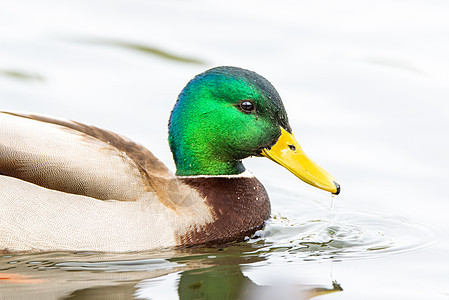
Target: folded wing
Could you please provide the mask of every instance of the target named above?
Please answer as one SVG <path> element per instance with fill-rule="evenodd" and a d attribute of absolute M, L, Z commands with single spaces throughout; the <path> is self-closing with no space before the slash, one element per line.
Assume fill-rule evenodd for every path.
<path fill-rule="evenodd" d="M 79 123 L 32 115 L 23 115 L 0 112 L 0 174 L 18 178 L 41 186 L 50 189 L 87 196 L 102 200 L 136 201 L 145 192 L 158 192 L 154 187 L 154 181 L 163 181 L 174 177 L 165 166 L 147 149 L 115 133 Z"/>

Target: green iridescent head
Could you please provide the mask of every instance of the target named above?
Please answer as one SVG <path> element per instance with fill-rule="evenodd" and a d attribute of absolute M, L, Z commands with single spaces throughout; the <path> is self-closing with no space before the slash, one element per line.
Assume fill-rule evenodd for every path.
<path fill-rule="evenodd" d="M 198 75 L 189 82 L 180 94 L 171 114 L 169 125 L 169 141 L 177 169 L 176 175 L 222 175 L 239 174 L 245 170 L 241 160 L 250 156 L 260 156 L 263 148 L 269 148 L 276 143 L 281 134 L 281 128 L 291 133 L 286 113 L 279 95 L 269 81 L 252 71 L 234 67 L 217 67 Z"/>

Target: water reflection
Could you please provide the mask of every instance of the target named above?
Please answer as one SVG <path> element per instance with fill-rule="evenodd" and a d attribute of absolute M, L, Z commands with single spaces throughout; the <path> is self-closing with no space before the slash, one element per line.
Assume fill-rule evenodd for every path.
<path fill-rule="evenodd" d="M 169 51 L 163 50 L 157 47 L 136 43 L 122 41 L 118 40 L 106 39 L 99 38 L 97 39 L 78 39 L 75 41 L 79 42 L 84 43 L 118 47 L 135 51 L 141 52 L 146 54 L 155 55 L 161 58 L 183 63 L 188 63 L 204 65 L 207 63 L 202 60 L 177 54 L 171 53 Z"/>
<path fill-rule="evenodd" d="M 342 290 L 339 285 L 330 283 L 326 286 L 315 286 L 296 284 L 267 286 L 256 284 L 242 272 L 241 266 L 261 262 L 267 259 L 258 255 L 247 255 L 253 247 L 247 243 L 241 243 L 219 248 L 204 248 L 142 253 L 122 254 L 78 253 L 53 253 L 2 255 L 0 265 L 0 279 L 0 286 L 3 298 L 13 297 L 19 290 L 22 296 L 33 298 L 88 299 L 119 299 L 136 297 L 142 299 L 165 299 L 169 298 L 192 299 L 271 299 L 282 291 L 284 299 L 305 299 L 325 293 Z M 20 279 L 11 275 L 7 278 L 6 273 L 11 274 L 20 274 Z M 166 260 L 161 257 L 172 257 Z"/>
<path fill-rule="evenodd" d="M 341 286 L 334 281 L 330 288 L 304 285 L 283 285 L 265 286 L 256 284 L 248 277 L 242 273 L 240 265 L 230 264 L 232 265 L 219 265 L 207 268 L 191 270 L 176 274 L 172 274 L 156 279 L 145 280 L 137 285 L 138 289 L 134 295 L 139 299 L 166 299 L 167 296 L 165 288 L 168 286 L 178 286 L 177 291 L 179 299 L 259 299 L 309 299 L 313 297 L 338 291 L 342 291 Z"/>
<path fill-rule="evenodd" d="M 13 79 L 19 80 L 34 81 L 38 81 L 42 82 L 45 81 L 44 77 L 41 75 L 35 72 L 31 72 L 18 70 L 14 69 L 5 69 L 1 70 L 0 68 L 0 76 L 2 76 Z"/>

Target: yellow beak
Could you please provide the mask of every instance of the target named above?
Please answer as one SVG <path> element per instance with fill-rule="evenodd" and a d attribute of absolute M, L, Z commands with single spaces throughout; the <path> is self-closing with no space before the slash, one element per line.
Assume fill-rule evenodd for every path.
<path fill-rule="evenodd" d="M 340 186 L 331 175 L 307 157 L 292 134 L 281 128 L 282 133 L 276 144 L 269 149 L 265 148 L 262 150 L 261 154 L 286 168 L 295 175 L 306 183 L 334 194 L 339 194 L 340 190 Z"/>

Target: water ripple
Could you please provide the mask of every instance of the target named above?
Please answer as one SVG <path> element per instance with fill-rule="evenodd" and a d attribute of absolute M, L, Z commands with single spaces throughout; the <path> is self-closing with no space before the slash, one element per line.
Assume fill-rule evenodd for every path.
<path fill-rule="evenodd" d="M 425 224 L 399 217 L 386 216 L 354 212 L 341 212 L 331 215 L 328 219 L 310 220 L 299 222 L 286 218 L 276 213 L 264 230 L 257 233 L 254 239 L 249 240 L 257 249 L 248 253 L 264 256 L 270 256 L 277 252 L 289 253 L 288 259 L 301 259 L 305 261 L 323 259 L 339 260 L 343 259 L 367 259 L 377 257 L 381 254 L 392 254 L 413 251 L 432 245 L 438 235 L 435 233 L 436 229 Z"/>

